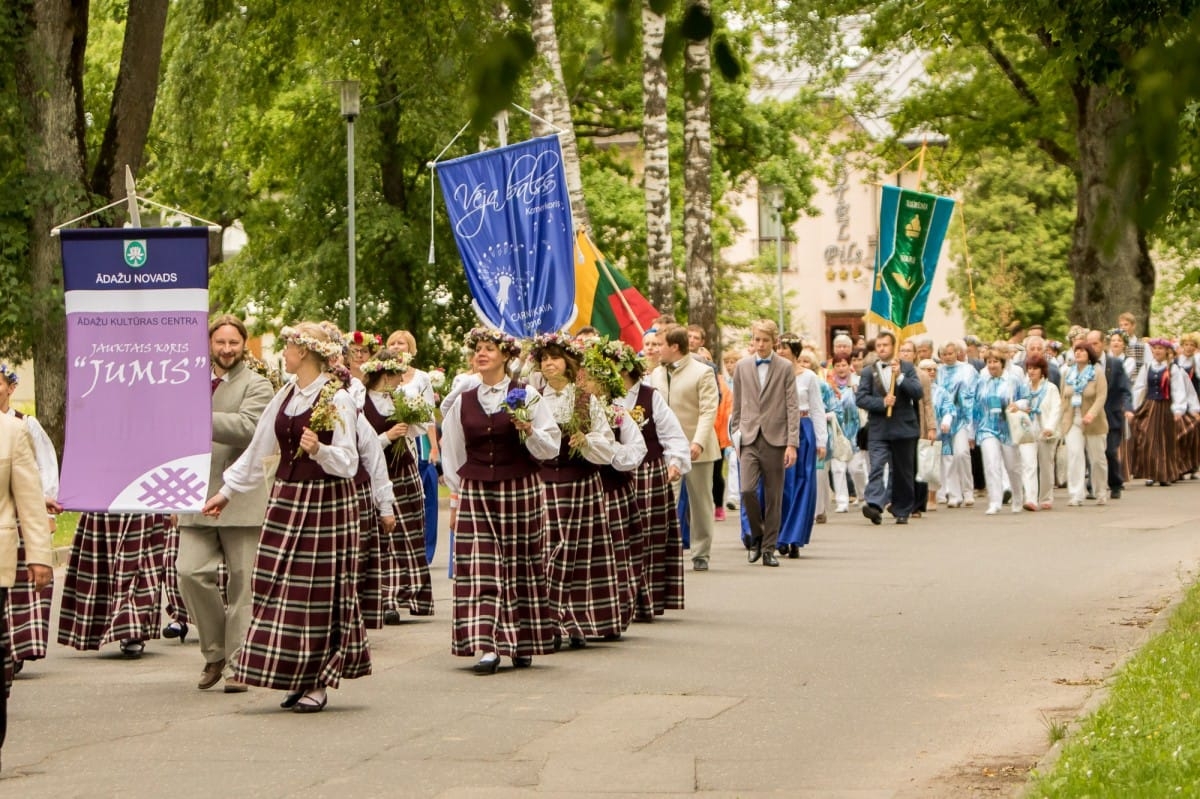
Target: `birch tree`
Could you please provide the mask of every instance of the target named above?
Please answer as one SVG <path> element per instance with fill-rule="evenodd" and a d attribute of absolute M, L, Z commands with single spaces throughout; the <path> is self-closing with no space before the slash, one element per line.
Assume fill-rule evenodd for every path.
<path fill-rule="evenodd" d="M 710 106 L 711 84 L 711 61 L 709 49 L 713 27 L 709 0 L 691 0 L 685 15 L 684 29 L 689 34 L 684 53 L 684 154 L 684 241 L 689 323 L 701 325 L 705 329 L 708 341 L 716 343 L 720 341 L 717 329 L 717 309 L 714 288 L 716 275 L 712 237 L 712 152 Z"/>
<path fill-rule="evenodd" d="M 675 283 L 672 246 L 668 118 L 667 114 L 668 72 L 663 51 L 666 29 L 665 11 L 669 4 L 666 0 L 645 0 L 642 10 L 643 36 L 642 60 L 644 175 L 645 204 L 647 223 L 647 262 L 650 302 L 664 314 L 673 315 L 675 311 L 674 287 Z"/>

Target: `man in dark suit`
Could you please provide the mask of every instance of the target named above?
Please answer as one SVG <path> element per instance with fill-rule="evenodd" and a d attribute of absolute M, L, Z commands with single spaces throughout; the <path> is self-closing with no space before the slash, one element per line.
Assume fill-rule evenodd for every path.
<path fill-rule="evenodd" d="M 1105 454 L 1108 468 L 1108 479 L 1110 494 L 1113 499 L 1118 499 L 1122 496 L 1124 471 L 1120 459 L 1119 448 L 1122 441 L 1125 421 L 1133 416 L 1131 384 L 1121 359 L 1109 356 L 1104 345 L 1105 337 L 1101 330 L 1090 330 L 1087 335 L 1087 342 L 1099 355 L 1108 386 L 1105 408 L 1108 425 Z"/>
<path fill-rule="evenodd" d="M 734 399 L 730 425 L 738 444 L 742 503 L 750 528 L 751 537 L 750 564 L 761 558 L 764 566 L 779 566 L 775 551 L 781 526 L 784 473 L 796 460 L 799 437 L 800 415 L 795 376 L 791 364 L 773 353 L 779 330 L 771 320 L 760 320 L 751 324 L 751 344 L 754 354 L 739 360 L 733 372 Z M 760 482 L 763 488 L 763 505 L 759 505 L 758 490 Z"/>
<path fill-rule="evenodd" d="M 887 505 L 888 487 L 884 482 L 884 468 L 889 466 L 892 512 L 898 524 L 906 524 L 915 506 L 914 484 L 917 443 L 921 432 L 919 403 L 923 396 L 922 383 L 912 363 L 900 361 L 895 355 L 896 339 L 891 331 L 882 331 L 875 338 L 876 363 L 864 369 L 856 395 L 856 405 L 868 413 L 868 451 L 870 471 L 863 514 L 877 525 L 882 523 L 882 510 Z"/>

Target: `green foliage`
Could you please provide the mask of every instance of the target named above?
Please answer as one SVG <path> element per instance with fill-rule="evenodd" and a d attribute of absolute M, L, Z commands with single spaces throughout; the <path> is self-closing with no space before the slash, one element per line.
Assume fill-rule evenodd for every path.
<path fill-rule="evenodd" d="M 1171 618 L 1168 629 L 1145 646 L 1121 670 L 1104 705 L 1084 721 L 1080 730 L 1066 745 L 1056 765 L 1047 773 L 1037 775 L 1028 796 L 1047 798 L 1090 797 L 1094 799 L 1136 797 L 1196 796 L 1200 791 L 1200 693 L 1200 585 L 1193 585 Z"/>
<path fill-rule="evenodd" d="M 952 251 L 960 265 L 949 271 L 948 284 L 961 306 L 968 330 L 987 340 L 998 337 L 1013 319 L 1029 324 L 1043 323 L 1050 338 L 1061 338 L 1066 332 L 1073 285 L 1067 267 L 1073 212 L 1074 179 L 1068 170 L 1056 166 L 1036 152 L 983 154 L 964 189 L 959 210 L 966 222 L 966 242 L 957 215 L 949 234 Z M 965 263 L 968 253 L 972 272 L 969 277 Z M 973 287 L 975 308 L 969 304 Z"/>

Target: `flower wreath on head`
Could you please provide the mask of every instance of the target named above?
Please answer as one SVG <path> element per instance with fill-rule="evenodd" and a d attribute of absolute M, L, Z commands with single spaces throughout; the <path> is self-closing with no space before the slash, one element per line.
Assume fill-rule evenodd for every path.
<path fill-rule="evenodd" d="M 1157 338 L 1151 339 L 1145 342 L 1146 346 L 1151 347 L 1160 346 L 1173 351 L 1175 348 L 1175 344 L 1171 340 L 1159 337 Z"/>
<path fill-rule="evenodd" d="M 0 377 L 2 377 L 11 385 L 16 385 L 19 381 L 19 377 L 15 371 L 7 363 L 0 363 Z"/>
<path fill-rule="evenodd" d="M 561 332 L 555 332 L 537 335 L 532 341 L 531 356 L 536 368 L 548 348 L 557 347 L 578 362 L 582 359 L 583 353 L 580 347 L 575 341 L 573 337 Z"/>
<path fill-rule="evenodd" d="M 301 333 L 292 327 L 284 327 L 279 334 L 279 340 L 283 345 L 290 344 L 305 348 L 327 360 L 342 354 L 342 345 L 338 342 L 333 341 L 323 342 L 309 335 Z"/>
<path fill-rule="evenodd" d="M 370 375 L 379 372 L 384 372 L 396 374 L 405 374 L 409 369 L 409 363 L 412 356 L 408 353 L 400 353 L 393 351 L 389 351 L 393 357 L 380 357 L 376 355 L 362 365 L 360 369 L 364 375 Z"/>
<path fill-rule="evenodd" d="M 610 344 L 615 342 L 607 342 L 598 338 L 583 350 L 581 364 L 595 383 L 608 395 L 609 399 L 624 397 L 625 393 L 625 387 L 619 371 L 619 362 L 609 350 Z"/>
<path fill-rule="evenodd" d="M 779 339 L 780 343 L 790 346 L 795 345 L 803 347 L 803 338 L 795 333 L 786 332 L 781 334 Z"/>
<path fill-rule="evenodd" d="M 1114 328 L 1107 331 L 1106 337 L 1110 340 L 1112 336 L 1117 335 L 1121 337 L 1123 342 L 1126 346 L 1129 344 L 1129 335 L 1123 330 L 1119 328 Z"/>
<path fill-rule="evenodd" d="M 383 338 L 378 334 L 373 334 L 355 330 L 349 337 L 349 343 L 355 345 L 365 348 L 369 355 L 374 355 L 383 348 Z"/>
<path fill-rule="evenodd" d="M 496 346 L 504 356 L 511 358 L 520 356 L 520 346 L 514 337 L 496 329 L 483 327 L 477 327 L 469 331 L 464 340 L 465 348 L 473 354 L 481 342 L 490 342 Z"/>

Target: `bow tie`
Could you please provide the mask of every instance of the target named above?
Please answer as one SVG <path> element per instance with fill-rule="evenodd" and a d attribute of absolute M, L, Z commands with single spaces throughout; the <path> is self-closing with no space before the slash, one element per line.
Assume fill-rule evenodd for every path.
<path fill-rule="evenodd" d="M 674 363 L 666 364 L 666 368 L 668 372 L 674 372 L 679 366 L 679 362 Z"/>
<path fill-rule="evenodd" d="M 755 361 L 755 365 L 757 366 L 769 364 L 771 359 L 770 357 L 766 358 L 757 358 Z"/>

